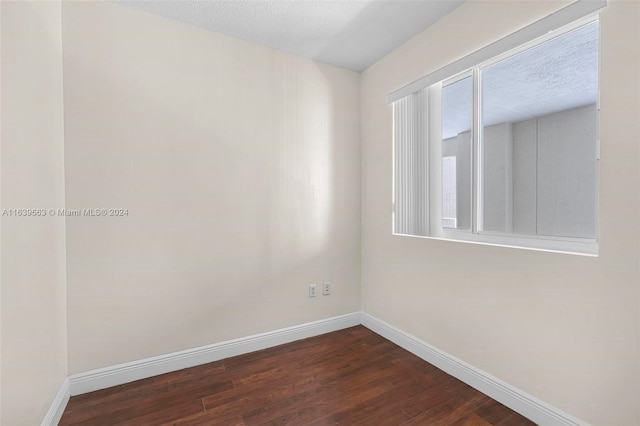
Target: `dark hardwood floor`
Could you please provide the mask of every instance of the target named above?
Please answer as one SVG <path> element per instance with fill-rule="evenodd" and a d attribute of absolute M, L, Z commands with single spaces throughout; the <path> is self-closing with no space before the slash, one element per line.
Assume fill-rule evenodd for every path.
<path fill-rule="evenodd" d="M 511 410 L 374 333 L 362 326 L 352 328 L 216 362 L 73 397 L 70 401 L 60 423 L 66 425 L 329 425 L 335 424 L 376 426 L 385 425 L 529 425 L 533 423 Z"/>

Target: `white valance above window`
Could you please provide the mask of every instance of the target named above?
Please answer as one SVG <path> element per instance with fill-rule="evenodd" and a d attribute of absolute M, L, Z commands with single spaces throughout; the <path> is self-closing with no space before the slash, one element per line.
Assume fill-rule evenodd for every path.
<path fill-rule="evenodd" d="M 388 102 L 391 103 L 418 91 L 466 70 L 488 60 L 564 26 L 572 22 L 596 12 L 607 4 L 606 0 L 579 0 L 526 27 L 454 62 L 404 86 L 388 94 Z"/>

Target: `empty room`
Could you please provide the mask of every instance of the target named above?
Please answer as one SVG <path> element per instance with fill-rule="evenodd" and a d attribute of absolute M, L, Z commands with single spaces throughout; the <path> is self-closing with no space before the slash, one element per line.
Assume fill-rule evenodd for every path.
<path fill-rule="evenodd" d="M 344 0 L 246 1 L 188 0 L 0 1 L 0 8 L 0 422 L 1 426 L 70 425 L 577 425 L 640 426 L 640 0 Z"/>

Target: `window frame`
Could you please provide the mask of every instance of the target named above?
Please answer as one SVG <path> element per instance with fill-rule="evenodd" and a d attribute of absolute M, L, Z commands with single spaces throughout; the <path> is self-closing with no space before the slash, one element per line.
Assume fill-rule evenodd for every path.
<path fill-rule="evenodd" d="M 482 156 L 482 136 L 483 132 L 481 111 L 482 71 L 492 65 L 584 26 L 599 20 L 599 12 L 595 12 L 540 36 L 427 87 L 428 97 L 428 141 L 428 157 L 427 161 L 428 173 L 428 223 L 429 235 L 393 234 L 413 237 L 533 250 L 590 256 L 598 256 L 599 227 L 598 226 L 600 150 L 599 128 L 600 96 L 600 73 L 598 73 L 598 88 L 596 102 L 596 186 L 595 190 L 596 238 L 585 238 L 544 235 L 520 234 L 508 232 L 482 231 L 482 202 L 483 169 Z M 471 190 L 471 218 L 470 229 L 460 229 L 444 228 L 442 224 L 442 142 L 442 108 L 441 97 L 442 87 L 468 77 L 472 76 L 472 103 L 470 184 Z M 600 67 L 600 51 L 597 65 Z M 600 28 L 598 39 L 600 42 Z"/>

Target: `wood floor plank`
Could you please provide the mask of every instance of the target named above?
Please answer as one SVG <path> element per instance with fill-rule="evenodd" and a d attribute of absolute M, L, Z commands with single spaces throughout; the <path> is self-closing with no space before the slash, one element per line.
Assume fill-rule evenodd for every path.
<path fill-rule="evenodd" d="M 206 410 L 217 413 L 221 416 L 225 416 L 230 414 L 239 415 L 261 407 L 267 407 L 282 401 L 288 400 L 294 396 L 313 391 L 321 387 L 321 384 L 316 381 L 312 378 L 302 378 L 297 381 L 293 382 L 289 380 L 278 383 L 245 389 L 241 392 L 231 392 L 221 393 L 220 396 L 203 398 L 204 405 Z"/>
<path fill-rule="evenodd" d="M 445 390 L 446 382 L 445 382 L 436 387 L 432 386 L 400 404 L 400 408 L 412 418 L 422 413 L 427 409 L 433 409 L 443 404 L 447 404 L 451 405 L 459 402 L 460 398 L 455 397 Z M 455 380 L 454 378 L 450 377 L 448 381 Z"/>
<path fill-rule="evenodd" d="M 528 426 L 533 423 L 519 414 L 511 410 L 511 414 L 504 419 L 500 419 L 494 426 Z"/>
<path fill-rule="evenodd" d="M 71 398 L 59 425 L 179 426 L 328 425 L 394 426 L 404 424 L 472 426 L 527 426 L 533 423 L 502 405 L 362 326 L 351 328 L 208 364 L 158 376 Z"/>
<path fill-rule="evenodd" d="M 396 426 L 405 423 L 409 418 L 409 416 L 396 406 L 388 408 L 381 411 L 378 415 L 359 420 L 358 418 L 354 419 L 353 423 L 349 422 L 339 424 L 354 426 L 369 426 L 373 425 L 380 426 Z"/>
<path fill-rule="evenodd" d="M 428 408 L 420 414 L 405 423 L 407 425 L 423 425 L 427 424 L 431 426 L 446 426 L 459 420 L 464 417 L 471 411 L 480 405 L 485 397 L 477 396 L 470 400 L 451 400 L 433 407 Z"/>
<path fill-rule="evenodd" d="M 220 361 L 156 376 L 101 390 L 96 391 L 73 397 L 73 404 L 68 407 L 68 411 L 84 410 L 89 407 L 119 400 L 134 399 L 139 398 L 147 394 L 158 392 L 158 390 L 170 385 L 176 385 L 182 382 L 187 382 L 204 376 L 220 378 L 225 369 L 224 364 Z"/>
<path fill-rule="evenodd" d="M 189 399 L 189 400 L 164 408 L 157 406 L 152 410 L 142 414 L 144 412 L 137 412 L 122 421 L 109 423 L 114 426 L 129 426 L 152 425 L 157 425 L 171 421 L 175 421 L 192 416 L 192 415 L 204 412 L 200 399 Z"/>
<path fill-rule="evenodd" d="M 151 413 L 157 410 L 175 406 L 176 410 L 184 404 L 195 406 L 191 402 L 195 400 L 200 408 L 199 412 L 204 410 L 201 402 L 201 398 L 233 388 L 233 383 L 217 376 L 208 375 L 200 377 L 195 377 L 190 380 L 183 379 L 176 382 L 159 383 L 156 388 L 150 389 L 146 387 L 143 393 L 131 395 L 125 398 L 115 399 L 78 409 L 70 404 L 69 410 L 60 422 L 62 426 L 69 424 L 90 424 L 108 413 L 112 424 L 132 418 Z M 191 414 L 198 411 L 191 410 Z"/>
<path fill-rule="evenodd" d="M 219 414 L 208 411 L 203 411 L 203 412 L 183 418 L 179 420 L 166 423 L 160 426 L 246 426 L 240 416 L 220 416 Z"/>
<path fill-rule="evenodd" d="M 262 407 L 244 414 L 243 419 L 247 425 L 262 424 L 266 422 L 270 424 L 294 424 L 307 425 L 318 419 L 324 418 L 333 413 L 347 408 L 380 395 L 399 381 L 389 372 L 380 372 L 377 379 L 366 383 L 358 381 L 342 381 L 320 387 L 313 392 L 308 392 L 297 395 L 282 402 L 268 407 Z"/>
<path fill-rule="evenodd" d="M 529 425 L 528 420 L 525 419 L 517 413 L 494 400 L 487 398 L 485 402 L 480 407 L 476 408 L 473 412 L 491 425 Z"/>
<path fill-rule="evenodd" d="M 489 423 L 474 413 L 467 413 L 462 417 L 450 424 L 449 426 L 491 426 L 491 423 Z"/>
<path fill-rule="evenodd" d="M 384 420 L 388 424 L 399 424 L 411 418 L 399 408 L 399 404 L 417 394 L 423 390 L 423 385 L 417 381 L 410 377 L 405 377 L 402 382 L 398 382 L 393 386 L 388 386 L 383 393 L 372 398 L 367 399 L 359 403 L 348 405 L 332 413 L 328 416 L 311 424 L 313 425 L 330 424 L 345 424 L 349 425 L 358 424 L 369 424 L 378 423 Z M 389 419 L 396 419 L 392 421 Z"/>

